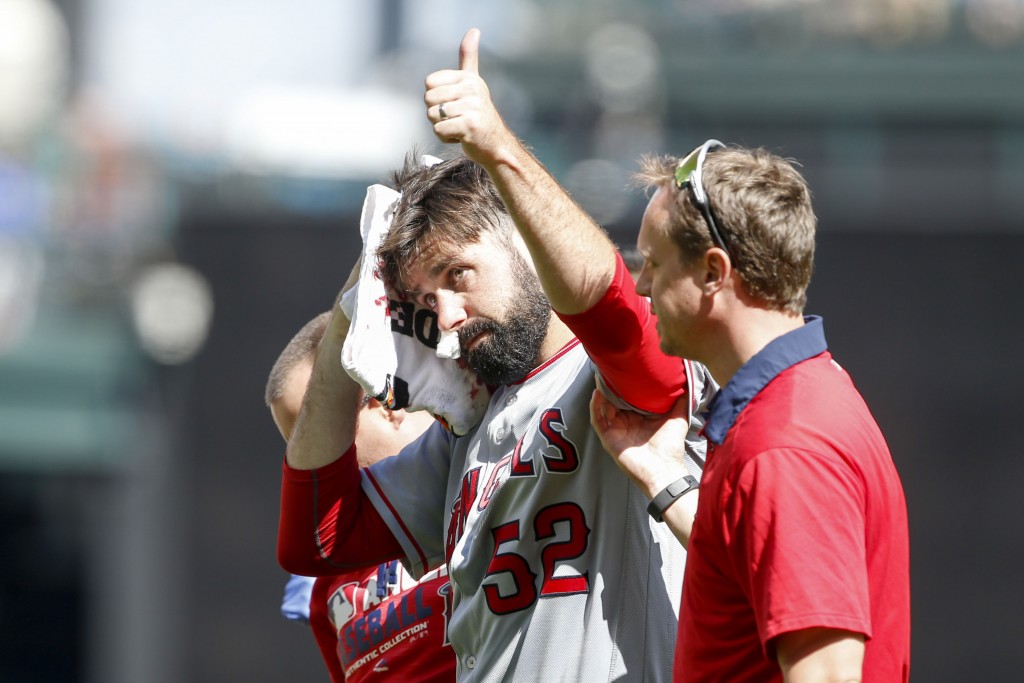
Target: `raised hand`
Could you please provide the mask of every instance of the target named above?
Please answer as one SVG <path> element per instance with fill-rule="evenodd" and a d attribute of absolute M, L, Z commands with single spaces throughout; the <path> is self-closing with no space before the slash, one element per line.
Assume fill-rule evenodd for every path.
<path fill-rule="evenodd" d="M 487 85 L 478 73 L 480 30 L 473 28 L 466 33 L 460 45 L 458 70 L 441 70 L 432 73 L 426 77 L 424 101 L 436 136 L 442 141 L 448 143 L 461 143 L 467 156 L 481 163 L 497 161 L 506 142 L 513 137 L 494 106 Z"/>

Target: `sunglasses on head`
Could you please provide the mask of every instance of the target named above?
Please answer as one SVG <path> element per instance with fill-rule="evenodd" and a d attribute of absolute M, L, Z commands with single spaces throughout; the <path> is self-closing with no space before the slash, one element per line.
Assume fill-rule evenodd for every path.
<path fill-rule="evenodd" d="M 728 254 L 729 250 L 713 218 L 708 197 L 702 183 L 702 167 L 707 154 L 711 150 L 726 147 L 723 143 L 714 139 L 709 139 L 679 162 L 674 173 L 675 182 L 677 189 L 689 188 L 691 197 L 700 210 L 706 221 L 714 244 Z"/>

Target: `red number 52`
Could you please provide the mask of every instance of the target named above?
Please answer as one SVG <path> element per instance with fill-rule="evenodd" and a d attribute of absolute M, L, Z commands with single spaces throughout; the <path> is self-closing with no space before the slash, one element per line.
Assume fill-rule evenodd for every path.
<path fill-rule="evenodd" d="M 582 509 L 574 503 L 566 502 L 544 508 L 537 513 L 533 524 L 535 539 L 539 542 L 556 536 L 556 524 L 567 523 L 569 533 L 565 540 L 548 543 L 541 552 L 540 562 L 543 575 L 539 592 L 536 584 L 537 574 L 526 557 L 513 551 L 501 552 L 501 545 L 520 540 L 520 521 L 515 520 L 493 528 L 494 552 L 485 578 L 502 574 L 509 574 L 516 589 L 503 596 L 495 583 L 485 583 L 483 587 L 489 607 L 494 614 L 507 614 L 530 608 L 538 598 L 589 592 L 589 577 L 587 572 L 566 576 L 555 576 L 557 563 L 580 557 L 586 551 L 590 532 Z"/>

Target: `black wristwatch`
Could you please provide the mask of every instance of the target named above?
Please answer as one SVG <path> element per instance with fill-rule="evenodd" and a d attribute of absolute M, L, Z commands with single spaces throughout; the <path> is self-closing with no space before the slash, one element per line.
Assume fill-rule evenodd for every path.
<path fill-rule="evenodd" d="M 664 521 L 663 516 L 666 510 L 681 497 L 692 490 L 698 489 L 700 485 L 696 478 L 690 475 L 685 476 L 667 486 L 653 498 L 647 508 L 650 515 L 659 523 Z"/>

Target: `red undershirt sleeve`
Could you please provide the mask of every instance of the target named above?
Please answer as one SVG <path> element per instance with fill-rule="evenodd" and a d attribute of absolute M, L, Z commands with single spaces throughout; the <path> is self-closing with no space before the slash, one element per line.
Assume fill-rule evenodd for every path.
<path fill-rule="evenodd" d="M 681 359 L 668 356 L 660 350 L 660 339 L 656 329 L 656 319 L 646 298 L 636 294 L 634 282 L 621 257 L 617 255 L 616 273 L 605 294 L 595 305 L 585 312 L 571 315 L 558 313 L 560 318 L 580 340 L 599 369 L 605 385 L 621 399 L 634 408 L 650 413 L 665 414 L 686 391 L 686 371 Z"/>
<path fill-rule="evenodd" d="M 325 467 L 313 470 L 297 470 L 283 463 L 283 469 L 278 542 L 278 560 L 282 567 L 291 573 L 309 576 L 324 576 L 376 565 L 403 556 L 401 547 L 381 516 L 361 490 L 360 478 L 354 444 L 341 458 Z"/>

